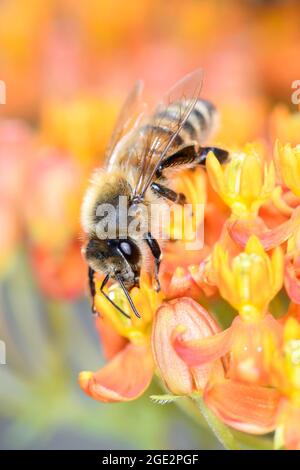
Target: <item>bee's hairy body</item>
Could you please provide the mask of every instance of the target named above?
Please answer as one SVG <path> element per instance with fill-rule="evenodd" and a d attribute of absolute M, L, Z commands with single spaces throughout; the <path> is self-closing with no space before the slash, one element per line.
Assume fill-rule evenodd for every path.
<path fill-rule="evenodd" d="M 120 196 L 127 197 L 129 208 L 131 203 L 137 204 L 134 200 L 134 191 L 140 168 L 140 156 L 142 151 L 139 147 L 141 141 L 138 137 L 139 133 L 147 140 L 148 134 L 155 133 L 156 138 L 163 138 L 172 133 L 172 129 L 178 118 L 178 114 L 182 112 L 181 103 L 177 103 L 168 109 L 168 113 L 161 112 L 162 119 L 157 114 L 152 121 L 160 123 L 155 125 L 150 122 L 140 127 L 132 136 L 126 144 L 125 149 L 119 153 L 113 164 L 109 166 L 108 171 L 98 170 L 94 173 L 90 187 L 86 194 L 82 209 L 82 225 L 89 239 L 85 252 L 85 256 L 89 265 L 94 271 L 108 274 L 113 278 L 116 271 L 120 274 L 128 290 L 138 284 L 141 267 L 149 264 L 149 253 L 142 233 L 132 240 L 137 249 L 127 261 L 115 251 L 111 241 L 115 239 L 115 233 L 111 239 L 108 233 L 106 239 L 99 240 L 96 228 L 99 218 L 96 214 L 99 205 L 106 204 L 112 204 L 118 215 Z M 211 132 L 215 124 L 216 116 L 216 110 L 210 102 L 203 100 L 198 100 L 191 114 L 170 149 L 166 157 L 171 154 L 175 145 L 182 147 L 188 146 L 194 143 L 200 144 Z M 144 207 L 158 202 L 158 198 L 149 187 L 142 200 Z M 153 155 L 153 166 L 155 166 L 157 157 Z M 117 226 L 117 239 L 118 237 L 118 224 Z"/>
<path fill-rule="evenodd" d="M 212 149 L 221 163 L 227 159 L 228 154 L 225 150 L 214 147 L 203 147 L 202 144 L 215 128 L 217 119 L 216 109 L 210 102 L 199 98 L 202 81 L 202 71 L 195 71 L 176 84 L 171 90 L 165 105 L 161 105 L 146 119 L 142 111 L 137 117 L 135 112 L 141 89 L 139 81 L 127 99 L 120 114 L 107 151 L 108 160 L 106 169 L 95 171 L 83 202 L 81 216 L 82 224 L 87 240 L 83 250 L 89 269 L 89 285 L 92 299 L 95 295 L 94 272 L 101 272 L 105 276 L 100 289 L 104 296 L 122 313 L 127 316 L 105 293 L 104 288 L 109 278 L 118 281 L 135 314 L 139 316 L 128 293 L 132 287 L 138 286 L 141 269 L 151 270 L 154 266 L 156 286 L 159 290 L 159 280 L 158 276 L 161 257 L 161 247 L 153 235 L 159 233 L 158 228 L 153 229 L 151 215 L 154 203 L 156 211 L 167 210 L 167 204 L 161 204 L 162 198 L 172 203 L 185 204 L 185 194 L 177 193 L 172 186 L 172 175 L 174 170 L 205 164 L 207 153 Z M 108 206 L 113 209 L 108 218 L 98 209 Z M 123 233 L 124 223 L 126 228 L 133 222 L 138 229 Z M 121 204 L 126 200 L 126 215 Z M 179 97 L 172 100 L 171 96 L 179 92 Z M 164 220 L 164 212 L 160 213 L 160 220 Z M 105 230 L 102 223 L 105 218 L 107 223 Z M 191 95 L 191 85 L 194 89 Z"/>

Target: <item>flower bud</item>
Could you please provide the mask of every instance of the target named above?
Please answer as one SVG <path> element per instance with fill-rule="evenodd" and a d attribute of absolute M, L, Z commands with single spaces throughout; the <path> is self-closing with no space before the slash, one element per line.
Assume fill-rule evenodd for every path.
<path fill-rule="evenodd" d="M 199 339 L 205 338 L 219 332 L 219 328 L 216 322 L 208 312 L 195 301 L 189 298 L 180 298 L 168 302 L 161 305 L 156 314 L 153 328 L 152 343 L 155 361 L 161 376 L 169 390 L 173 393 L 179 395 L 183 395 L 190 394 L 197 390 L 203 390 L 209 379 L 213 367 L 215 367 L 214 372 L 223 376 L 223 367 L 221 361 L 218 361 L 214 364 L 210 364 L 194 367 L 189 367 L 185 363 L 176 353 L 172 344 L 172 334 L 176 329 L 180 329 L 184 330 L 183 336 L 186 340 Z"/>

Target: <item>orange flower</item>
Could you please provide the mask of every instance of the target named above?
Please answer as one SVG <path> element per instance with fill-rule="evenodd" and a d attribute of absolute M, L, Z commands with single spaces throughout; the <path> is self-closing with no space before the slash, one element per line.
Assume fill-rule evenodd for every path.
<path fill-rule="evenodd" d="M 96 372 L 82 372 L 79 376 L 79 384 L 85 392 L 96 400 L 113 402 L 134 400 L 144 392 L 151 382 L 154 370 L 154 366 L 150 344 L 151 324 L 155 312 L 162 300 L 162 294 L 158 294 L 153 290 L 150 278 L 146 273 L 142 273 L 141 280 L 141 287 L 132 289 L 130 294 L 136 307 L 141 314 L 141 319 L 134 316 L 128 318 L 119 313 L 99 291 L 100 281 L 96 278 L 97 292 L 95 299 L 95 307 L 106 323 L 101 327 L 101 331 L 110 334 L 108 330 L 112 328 L 116 333 L 113 337 L 115 351 L 109 349 L 108 354 L 113 357 L 108 364 Z M 117 304 L 121 306 L 128 315 L 132 314 L 121 290 L 118 286 L 113 285 L 108 289 L 109 294 Z M 102 318 L 96 321 L 99 329 Z"/>
<path fill-rule="evenodd" d="M 152 330 L 152 345 L 150 341 L 151 325 L 155 311 L 162 300 L 162 295 L 153 293 L 149 283 L 151 279 L 144 273 L 140 289 L 134 288 L 131 293 L 134 302 L 142 315 L 141 319 L 122 317 L 119 312 L 113 310 L 108 301 L 100 294 L 96 295 L 95 304 L 102 317 L 96 321 L 97 327 L 104 342 L 104 348 L 110 360 L 108 364 L 96 372 L 82 372 L 79 377 L 80 386 L 88 395 L 100 401 L 128 401 L 136 398 L 143 393 L 150 383 L 154 370 L 153 356 L 160 375 L 170 390 L 179 395 L 191 394 L 194 390 L 203 391 L 211 375 L 212 369 L 215 376 L 224 376 L 224 369 L 220 360 L 214 366 L 208 365 L 190 368 L 178 357 L 171 343 L 171 333 L 175 326 L 184 325 L 188 330 L 187 338 L 196 334 L 205 337 L 218 332 L 219 327 L 212 317 L 198 304 L 194 300 L 186 298 L 177 299 L 161 305 L 156 313 Z M 111 286 L 110 293 L 114 293 L 115 301 L 121 302 L 117 297 L 122 295 L 115 286 Z M 122 309 L 126 307 L 122 302 Z"/>
<path fill-rule="evenodd" d="M 270 259 L 256 238 L 252 236 L 247 244 L 245 251 L 233 259 L 230 266 L 227 254 L 218 244 L 214 250 L 213 263 L 216 279 L 221 295 L 239 311 L 239 315 L 228 329 L 207 339 L 184 340 L 182 334 L 174 333 L 174 346 L 177 352 L 188 365 L 192 366 L 204 364 L 224 356 L 230 351 L 231 356 L 228 374 L 231 378 L 261 385 L 268 383 L 268 374 L 270 358 L 274 349 L 280 345 L 282 327 L 267 311 L 268 304 L 276 294 L 282 286 L 283 270 L 283 254 L 278 247 Z M 264 289 L 259 288 L 264 284 Z"/>

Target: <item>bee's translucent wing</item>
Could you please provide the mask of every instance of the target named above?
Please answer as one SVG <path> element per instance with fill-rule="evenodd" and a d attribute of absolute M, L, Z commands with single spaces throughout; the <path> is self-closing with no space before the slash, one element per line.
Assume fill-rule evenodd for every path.
<path fill-rule="evenodd" d="M 167 155 L 170 150 L 175 153 L 177 145 L 176 140 L 199 99 L 203 81 L 203 72 L 201 68 L 189 74 L 174 85 L 155 109 L 151 115 L 148 122 L 150 130 L 144 138 L 143 151 L 141 158 L 140 172 L 137 184 L 135 190 L 135 197 L 143 197 L 147 189 L 150 185 L 161 162 Z M 172 115 L 172 123 L 169 119 L 169 132 L 164 134 L 156 132 L 159 127 L 169 115 Z"/>
<path fill-rule="evenodd" d="M 143 114 L 143 104 L 141 100 L 142 93 L 143 89 L 143 82 L 140 80 L 135 83 L 133 88 L 127 97 L 122 107 L 118 117 L 110 140 L 106 149 L 106 161 L 110 164 L 110 160 L 112 157 L 117 146 L 125 135 L 129 133 L 132 129 L 136 127 L 140 119 Z"/>

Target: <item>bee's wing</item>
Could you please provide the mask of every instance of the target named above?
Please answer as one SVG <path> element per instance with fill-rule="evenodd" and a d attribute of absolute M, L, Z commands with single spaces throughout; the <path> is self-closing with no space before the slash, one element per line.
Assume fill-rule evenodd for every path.
<path fill-rule="evenodd" d="M 143 82 L 140 80 L 136 82 L 136 83 L 124 102 L 116 122 L 112 135 L 105 152 L 106 160 L 109 165 L 111 165 L 114 154 L 117 147 L 121 142 L 122 138 L 126 135 L 133 129 L 137 127 L 138 123 L 143 115 L 144 109 L 141 99 L 143 88 Z"/>
<path fill-rule="evenodd" d="M 201 68 L 187 75 L 173 86 L 151 115 L 149 123 L 151 124 L 152 130 L 147 136 L 143 145 L 143 154 L 141 158 L 140 173 L 134 194 L 138 197 L 142 197 L 150 185 L 161 162 L 165 157 L 170 149 L 176 152 L 176 138 L 179 134 L 194 108 L 199 97 L 201 91 L 203 80 L 203 72 Z M 176 117 L 170 129 L 170 134 L 162 135 L 157 136 L 155 130 L 170 112 L 174 113 L 174 105 L 177 104 L 176 113 Z M 153 165 L 153 156 L 157 156 Z"/>

